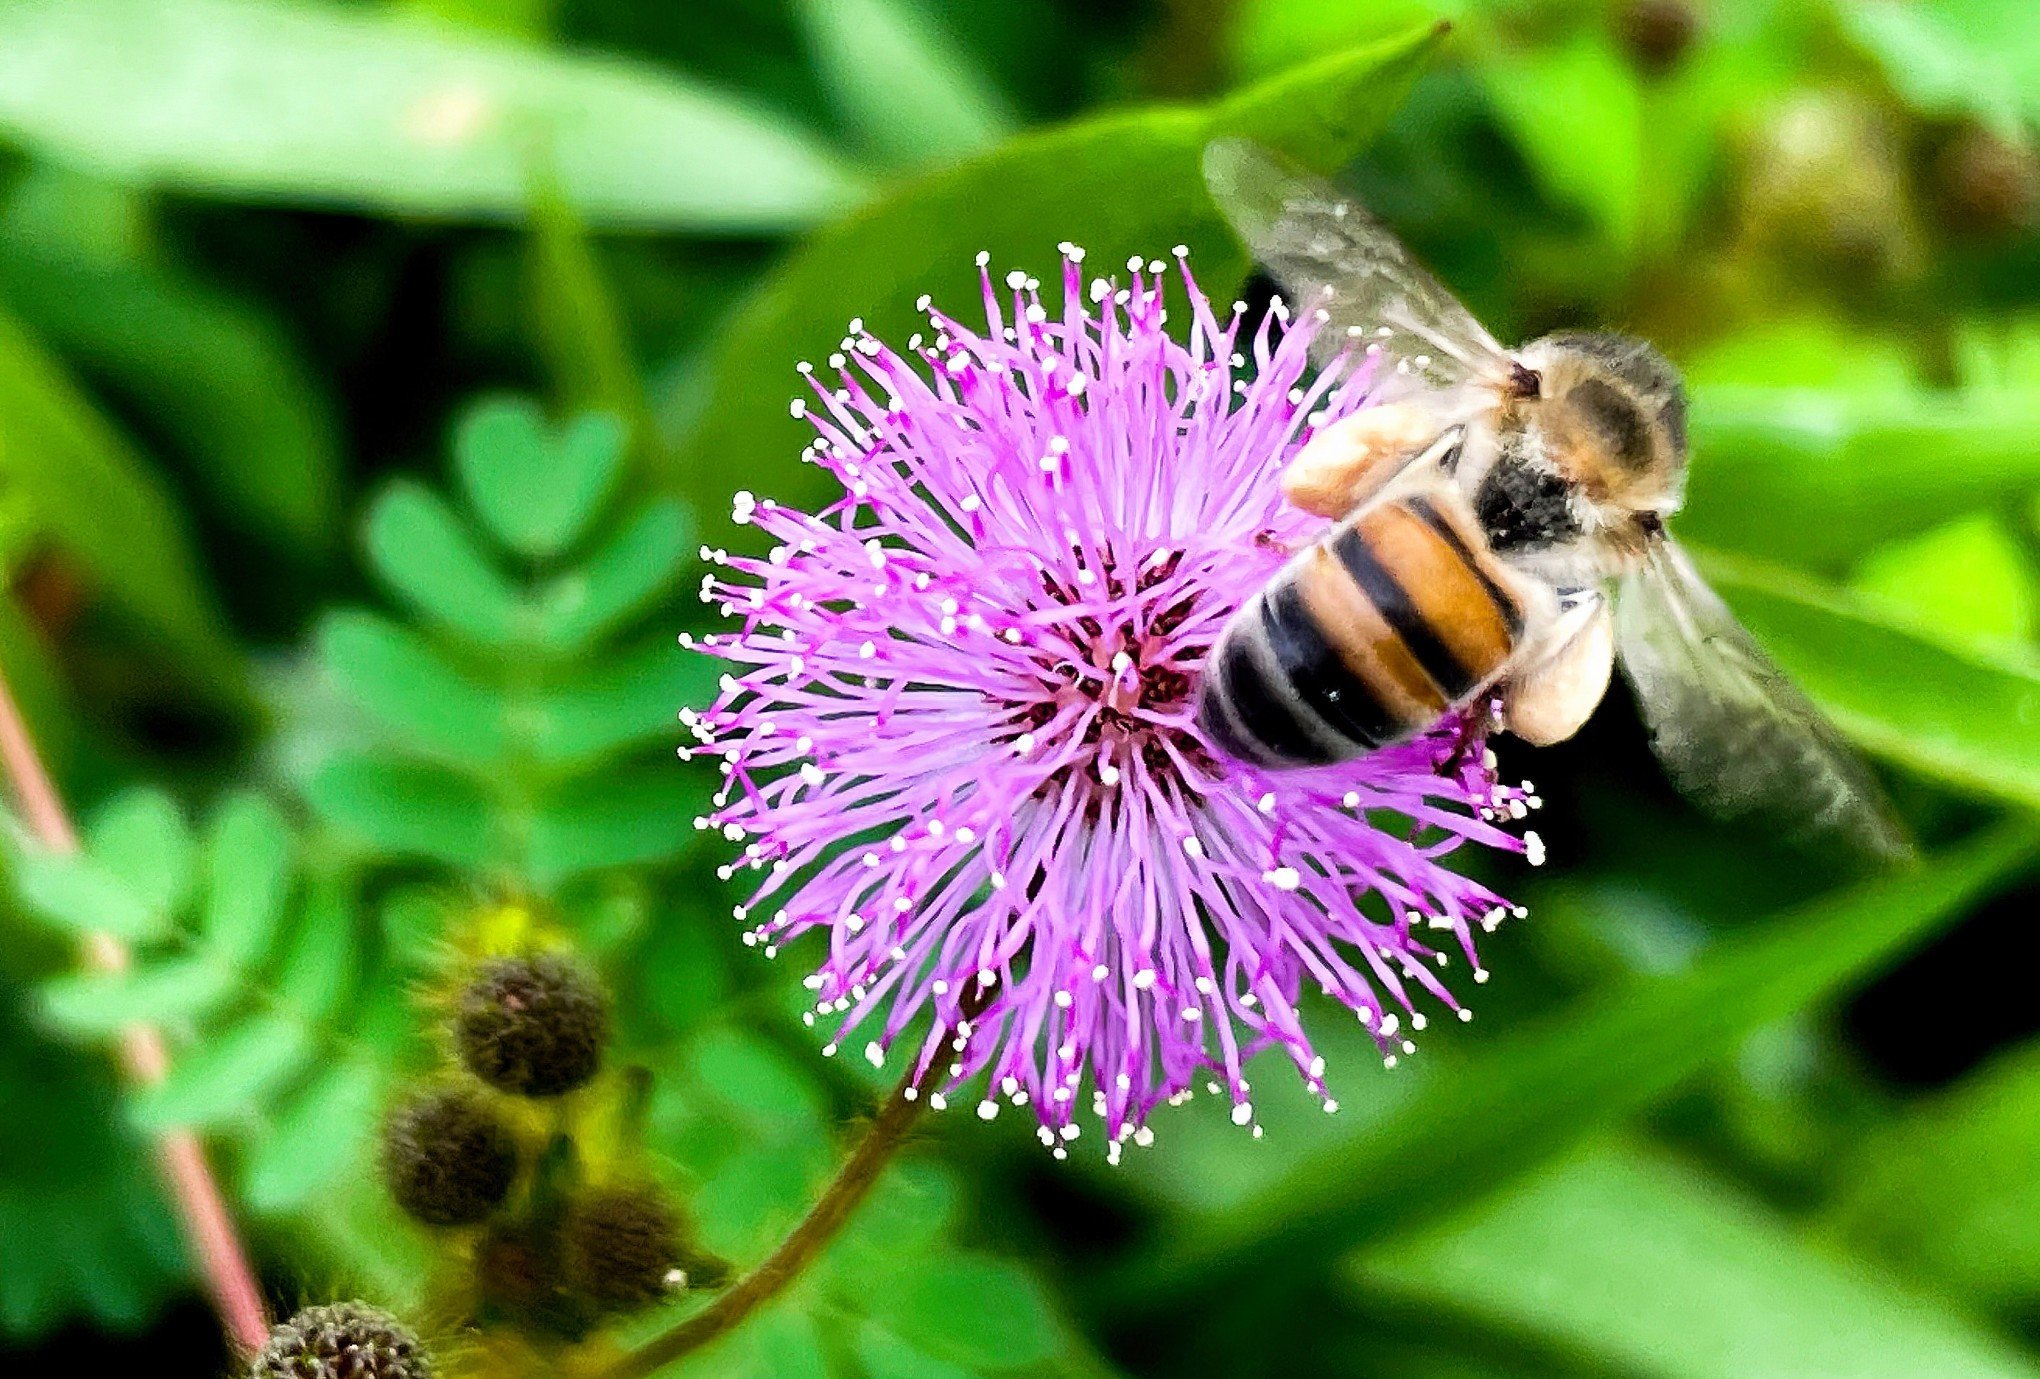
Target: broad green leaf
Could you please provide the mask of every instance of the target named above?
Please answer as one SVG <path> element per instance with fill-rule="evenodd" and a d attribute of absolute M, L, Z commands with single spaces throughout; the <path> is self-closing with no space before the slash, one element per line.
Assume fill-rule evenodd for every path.
<path fill-rule="evenodd" d="M 678 742 L 675 716 L 681 706 L 704 704 L 712 695 L 724 663 L 683 652 L 663 641 L 639 652 L 616 655 L 580 682 L 560 687 L 543 696 L 524 721 L 530 734 L 532 755 L 548 767 L 587 766 L 622 749 L 649 741 Z"/>
<path fill-rule="evenodd" d="M 2027 123 L 2040 118 L 2040 16 L 2027 0 L 1862 0 L 1837 7 L 1844 29 L 1882 68 L 1898 93 L 1920 110 L 1933 114 L 1967 113 L 1986 121 L 2010 137 L 2026 138 Z"/>
<path fill-rule="evenodd" d="M 517 596 L 479 546 L 472 533 L 434 493 L 413 482 L 399 481 L 387 489 L 372 509 L 367 526 L 368 557 L 391 589 L 410 607 L 441 626 L 484 645 L 500 646 L 516 640 L 523 615 Z"/>
<path fill-rule="evenodd" d="M 1384 1299 L 1464 1315 L 1533 1336 L 1640 1379 L 1745 1379 L 1756 1374 L 1799 1379 L 2030 1379 L 2040 1371 L 2012 1346 L 1855 1262 L 1827 1257 L 1807 1245 L 1784 1221 L 1724 1184 L 1654 1152 L 1598 1147 L 1437 1228 L 1366 1250 L 1353 1272 L 1353 1287 L 1378 1306 Z"/>
<path fill-rule="evenodd" d="M 378 1122 L 388 1078 L 373 1057 L 347 1057 L 336 1064 L 290 1101 L 259 1136 L 241 1177 L 241 1192 L 250 1206 L 259 1212 L 278 1212 L 301 1205 L 358 1161 Z"/>
<path fill-rule="evenodd" d="M 5 1267 L 0 1269 L 0 1349 L 33 1338 L 70 1320 L 123 1328 L 137 1326 L 166 1298 L 188 1285 L 189 1269 L 174 1219 L 148 1168 L 148 1145 L 123 1124 L 113 1069 L 103 1054 L 73 1049 L 40 1037 L 19 1018 L 16 1001 L 0 999 L 0 1101 L 11 1113 L 0 1117 L 0 1241 L 5 1241 Z"/>
<path fill-rule="evenodd" d="M 240 988 L 240 977 L 234 970 L 208 954 L 164 960 L 121 973 L 72 973 L 46 982 L 41 993 L 43 1011 L 53 1023 L 73 1033 L 102 1036 L 135 1022 L 160 1023 L 195 1019 L 214 1011 Z"/>
<path fill-rule="evenodd" d="M 700 784 L 663 759 L 658 766 L 625 774 L 601 774 L 560 787 L 540 801 L 529 827 L 528 864 L 533 877 L 552 886 L 580 873 L 635 863 L 672 861 L 691 850 L 699 834 L 691 822 L 702 804 Z"/>
<path fill-rule="evenodd" d="M 1340 1116 L 1278 1172 L 1257 1175 L 1235 1204 L 1189 1216 L 1162 1250 L 1138 1257 L 1097 1300 L 1115 1308 L 1136 1297 L 1144 1307 L 1167 1311 L 1194 1304 L 1204 1290 L 1263 1268 L 1297 1269 L 1471 1203 L 1481 1192 L 1499 1188 L 1589 1135 L 1654 1103 L 1699 1071 L 1729 1056 L 1751 1032 L 1857 983 L 1992 892 L 2040 851 L 2040 826 L 2021 821 L 1927 860 L 1921 866 L 1815 902 L 1715 946 L 1696 964 L 1677 973 L 1630 979 L 1553 1016 L 1522 1027 L 1455 1062 L 1416 1062 L 1394 1073 L 1411 1081 L 1372 1118 L 1344 1126 Z"/>
<path fill-rule="evenodd" d="M 599 548 L 580 569 L 559 576 L 539 592 L 536 601 L 537 636 L 559 652 L 579 650 L 636 613 L 672 585 L 686 557 L 693 526 L 685 510 L 670 501 L 651 504 Z"/>
<path fill-rule="evenodd" d="M 114 874 L 86 857 L 52 855 L 38 849 L 21 851 L 13 860 L 14 886 L 24 903 L 45 920 L 81 937 L 100 933 L 129 943 L 162 936 L 170 929 L 171 915 L 147 904 Z"/>
<path fill-rule="evenodd" d="M 623 437 L 614 417 L 587 414 L 555 432 L 533 404 L 520 399 L 497 399 L 477 405 L 461 421 L 454 442 L 455 464 L 467 497 L 494 535 L 511 549 L 531 560 L 554 556 L 580 536 L 615 479 L 623 455 Z"/>
<path fill-rule="evenodd" d="M 316 634 L 320 657 L 339 689 L 404 741 L 453 761 L 484 765 L 500 760 L 508 748 L 503 698 L 459 672 L 427 642 L 402 625 L 370 613 L 344 610 L 326 615 Z"/>
<path fill-rule="evenodd" d="M 486 867 L 495 857 L 494 803 L 466 778 L 442 768 L 365 753 L 345 753 L 324 761 L 303 786 L 307 804 L 334 826 L 371 847 L 391 853 L 426 856 L 464 867 Z"/>
<path fill-rule="evenodd" d="M 690 1205 L 701 1225 L 701 1245 L 727 1258 L 755 1258 L 801 1218 L 831 1162 L 832 1149 L 821 1136 L 807 1136 L 757 1144 L 729 1159 L 705 1179 Z"/>
<path fill-rule="evenodd" d="M 0 530 L 13 528 L 48 540 L 132 617 L 182 655 L 189 667 L 217 688 L 237 689 L 241 670 L 239 655 L 224 635 L 178 515 L 158 481 L 110 423 L 90 404 L 63 370 L 0 303 Z"/>
<path fill-rule="evenodd" d="M 1985 512 L 1951 522 L 1921 536 L 1879 548 L 1859 565 L 1851 582 L 1856 591 L 1911 622 L 1923 636 L 1957 646 L 1983 644 L 2029 654 L 2040 626 L 2040 609 L 2036 609 L 2033 563 L 1999 517 Z"/>
<path fill-rule="evenodd" d="M 942 31 L 940 9 L 928 14 L 908 0 L 795 0 L 794 7 L 819 75 L 848 122 L 877 155 L 902 165 L 941 161 L 979 152 L 1000 142 L 1014 122 L 1002 96 Z"/>
<path fill-rule="evenodd" d="M 1055 1352 L 1056 1322 L 1034 1279 L 1016 1264 L 984 1257 L 936 1253 L 899 1267 L 887 1288 L 873 1291 L 865 1300 L 873 1316 L 911 1344 L 935 1356 L 972 1366 L 1004 1368 L 1042 1361 Z"/>
<path fill-rule="evenodd" d="M 214 818 L 208 841 L 208 875 L 202 928 L 205 951 L 230 970 L 247 973 L 267 954 L 282 922 L 294 882 L 296 866 L 296 841 L 280 813 L 265 798 L 244 792 L 225 801 Z"/>
<path fill-rule="evenodd" d="M 2040 805 L 2040 661 L 1994 656 L 1986 649 L 1955 651 L 1849 596 L 1779 568 L 1717 557 L 1703 561 L 1709 577 L 1780 665 L 1854 737 L 1877 754 L 1944 783 L 2027 805 Z"/>
<path fill-rule="evenodd" d="M 849 205 L 862 191 L 857 176 L 797 127 L 741 99 L 666 71 L 611 59 L 562 55 L 360 7 L 236 0 L 69 0 L 62 5 L 10 0 L 0 6 L 0 133 L 50 157 L 117 179 L 223 198 L 449 218 L 515 219 L 526 211 L 534 153 L 543 148 L 572 203 L 597 224 L 721 232 L 777 232 L 805 225 Z"/>
<path fill-rule="evenodd" d="M 1622 262 L 1632 258 L 1639 246 L 1645 170 L 1644 116 L 1639 76 L 1604 37 L 1587 31 L 1560 46 L 1498 53 L 1482 67 L 1489 100 L 1545 189 L 1557 201 L 1587 213 L 1604 245 Z"/>
<path fill-rule="evenodd" d="M 1977 389 L 1935 393 L 1914 387 L 1840 391 L 1722 385 L 1696 389 L 1692 403 L 1693 462 L 1689 503 L 1676 520 L 1676 530 L 1690 540 L 1839 574 L 1854 559 L 1894 538 L 1923 532 L 1952 517 L 2028 495 L 2040 486 L 2040 391 Z"/>
<path fill-rule="evenodd" d="M 1866 1135 L 1835 1173 L 1836 1195 L 1822 1214 L 1834 1234 L 1973 1305 L 2006 1310 L 2025 1307 L 2040 1296 L 2040 1176 L 2032 1171 L 2040 1156 L 2040 1046 L 2029 1044 L 2006 1055 L 1882 1129 Z"/>
<path fill-rule="evenodd" d="M 0 292 L 33 330 L 154 424 L 240 527 L 298 551 L 323 554 L 335 544 L 339 457 L 332 401 L 276 326 L 259 312 L 164 270 L 137 263 L 104 263 L 86 259 L 65 247 L 33 245 L 0 235 Z"/>
<path fill-rule="evenodd" d="M 823 1132 L 826 1124 L 825 1108 L 811 1075 L 781 1051 L 753 1035 L 727 1028 L 707 1031 L 692 1044 L 690 1070 L 694 1079 L 725 1107 L 728 1114 L 770 1137 L 813 1137 Z"/>
<path fill-rule="evenodd" d="M 166 792 L 151 788 L 135 788 L 121 795 L 95 812 L 85 836 L 85 850 L 99 866 L 118 878 L 142 904 L 165 914 L 175 914 L 180 907 L 194 876 L 195 842 L 181 810 Z"/>
<path fill-rule="evenodd" d="M 858 1326 L 855 1343 L 857 1357 L 872 1379 L 971 1379 L 974 1371 L 928 1354 L 907 1343 L 878 1323 L 867 1321 Z"/>
<path fill-rule="evenodd" d="M 1230 65 L 1243 76 L 1262 76 L 1336 49 L 1387 40 L 1423 24 L 1464 19 L 1470 0 L 1386 0 L 1363 6 L 1328 5 L 1319 0 L 1238 0 L 1226 36 Z"/>
<path fill-rule="evenodd" d="M 705 411 L 670 476 L 699 512 L 726 512 L 730 457 L 742 456 L 748 489 L 795 504 L 824 491 L 827 481 L 799 461 L 805 428 L 788 417 L 797 361 L 826 359 L 852 318 L 899 345 L 924 324 L 912 305 L 925 292 L 953 312 L 968 313 L 981 296 L 975 256 L 987 251 L 997 271 L 1027 270 L 1052 283 L 1057 243 L 1073 241 L 1105 270 L 1135 254 L 1150 258 L 1185 243 L 1205 289 L 1222 293 L 1242 276 L 1246 260 L 1204 192 L 1199 164 L 1205 143 L 1218 135 L 1241 134 L 1263 141 L 1320 168 L 1336 167 L 1365 145 L 1398 104 L 1436 43 L 1429 28 L 1382 43 L 1331 54 L 1214 104 L 1163 106 L 1102 114 L 1045 132 L 1022 135 L 982 156 L 916 180 L 877 204 L 810 237 L 732 320 L 712 361 Z"/>
<path fill-rule="evenodd" d="M 277 1088 L 304 1069 L 316 1052 L 311 1029 L 292 1012 L 276 1011 L 256 1015 L 224 1032 L 210 1035 L 182 1052 L 164 1081 L 135 1095 L 129 1109 L 137 1125 L 152 1132 L 179 1126 L 209 1127 L 255 1115 Z"/>

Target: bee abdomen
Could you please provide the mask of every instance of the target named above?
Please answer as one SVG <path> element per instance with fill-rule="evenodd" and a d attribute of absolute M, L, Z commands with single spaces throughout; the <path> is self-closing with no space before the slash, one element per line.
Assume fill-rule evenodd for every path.
<path fill-rule="evenodd" d="M 1274 767 L 1326 764 L 1411 738 L 1492 683 L 1505 667 L 1521 634 L 1522 614 L 1492 556 L 1468 532 L 1467 524 L 1422 496 L 1376 506 L 1342 524 L 1291 562 L 1232 619 L 1212 651 L 1202 692 L 1199 721 L 1221 749 L 1245 760 Z"/>

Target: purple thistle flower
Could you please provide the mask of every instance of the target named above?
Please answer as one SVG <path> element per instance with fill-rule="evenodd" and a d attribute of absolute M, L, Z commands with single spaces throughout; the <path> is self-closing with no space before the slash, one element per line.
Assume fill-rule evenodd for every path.
<path fill-rule="evenodd" d="M 1424 995 L 1468 1018 L 1438 974 L 1456 947 L 1482 981 L 1471 932 L 1501 919 L 1506 902 L 1445 864 L 1462 842 L 1537 853 L 1497 825 L 1537 802 L 1495 782 L 1482 715 L 1345 765 L 1274 775 L 1223 758 L 1193 721 L 1200 662 L 1228 616 L 1323 524 L 1283 504 L 1277 475 L 1314 430 L 1367 404 L 1367 371 L 1308 370 L 1315 323 L 1219 321 L 1183 265 L 1191 316 L 1186 344 L 1165 332 L 1163 263 L 1131 263 L 1131 286 L 1082 280 L 1080 251 L 1065 244 L 1060 314 L 1017 272 L 1002 294 L 985 273 L 983 331 L 930 311 L 931 332 L 899 355 L 853 324 L 817 393 L 809 458 L 840 483 L 844 496 L 812 516 L 739 493 L 735 513 L 778 543 L 765 560 L 704 553 L 733 574 L 707 578 L 702 594 L 743 627 L 697 643 L 738 666 L 711 710 L 681 715 L 725 765 L 712 825 L 746 846 L 734 866 L 763 873 L 740 917 L 767 954 L 817 928 L 829 949 L 807 984 L 842 1042 L 864 1030 L 874 1065 L 912 1029 L 915 1067 L 948 1057 L 954 1085 L 988 1073 L 980 1115 L 995 1115 L 998 1095 L 1033 1109 L 1058 1157 L 1072 1138 L 1086 1072 L 1113 1159 L 1161 1100 L 1186 1098 L 1200 1071 L 1230 1094 L 1238 1124 L 1254 1119 L 1243 1063 L 1263 1046 L 1280 1045 L 1322 1099 L 1324 1066 L 1304 1030 L 1298 998 L 1313 985 L 1354 1011 L 1394 1066 Z"/>

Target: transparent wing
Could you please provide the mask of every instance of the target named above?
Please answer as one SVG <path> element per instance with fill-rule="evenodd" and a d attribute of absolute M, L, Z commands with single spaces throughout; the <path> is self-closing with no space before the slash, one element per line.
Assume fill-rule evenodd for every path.
<path fill-rule="evenodd" d="M 1616 631 L 1619 660 L 1652 734 L 1654 748 L 1674 782 L 1703 809 L 1722 817 L 1758 816 L 1775 822 L 1791 836 L 1841 840 L 1856 849 L 1894 860 L 1912 855 L 1912 845 L 1876 782 L 1836 729 L 1767 657 L 1673 541 L 1657 540 L 1642 570 L 1626 579 L 1617 596 Z"/>
<path fill-rule="evenodd" d="M 1319 335 L 1315 351 L 1323 363 L 1355 341 L 1378 346 L 1400 372 L 1437 388 L 1508 378 L 1512 363 L 1503 349 L 1458 300 L 1420 265 L 1387 227 L 1329 184 L 1251 142 L 1227 138 L 1208 145 L 1204 159 L 1206 181 L 1217 205 L 1298 310 L 1324 309 L 1332 326 Z"/>

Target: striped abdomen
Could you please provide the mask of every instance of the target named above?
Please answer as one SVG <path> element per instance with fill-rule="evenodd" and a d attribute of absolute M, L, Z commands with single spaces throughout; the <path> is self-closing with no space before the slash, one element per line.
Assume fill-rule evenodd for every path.
<path fill-rule="evenodd" d="M 1503 673 L 1522 635 L 1523 609 L 1508 589 L 1507 576 L 1450 497 L 1386 500 L 1348 519 L 1290 562 L 1225 628 L 1210 655 L 1201 692 L 1200 723 L 1220 747 L 1245 760 L 1276 767 L 1326 764 L 1408 739 L 1434 725 L 1445 712 L 1489 687 Z"/>

